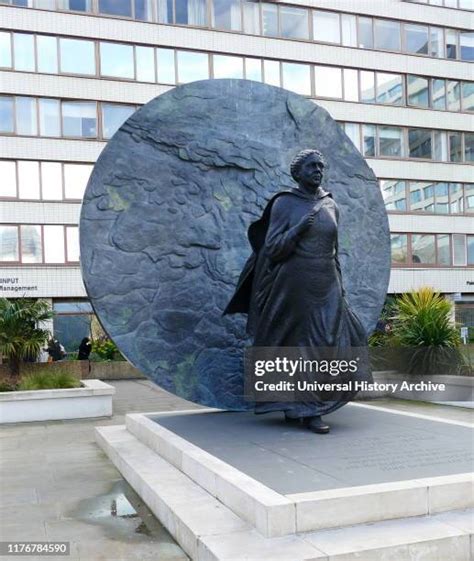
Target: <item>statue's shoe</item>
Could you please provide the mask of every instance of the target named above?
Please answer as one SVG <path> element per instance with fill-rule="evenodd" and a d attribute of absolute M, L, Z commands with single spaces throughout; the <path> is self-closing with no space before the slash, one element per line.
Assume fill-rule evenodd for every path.
<path fill-rule="evenodd" d="M 319 416 L 315 416 L 308 418 L 306 426 L 310 430 L 315 433 L 320 434 L 327 434 L 330 430 L 330 426 L 323 422 L 322 418 Z"/>

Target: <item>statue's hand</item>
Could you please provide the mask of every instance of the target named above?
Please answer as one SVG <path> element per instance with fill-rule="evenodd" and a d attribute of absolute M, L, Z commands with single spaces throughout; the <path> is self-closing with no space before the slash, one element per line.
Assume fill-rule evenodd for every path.
<path fill-rule="evenodd" d="M 297 226 L 298 234 L 302 234 L 313 225 L 314 222 L 316 217 L 316 212 L 313 210 L 304 216 L 298 224 Z"/>

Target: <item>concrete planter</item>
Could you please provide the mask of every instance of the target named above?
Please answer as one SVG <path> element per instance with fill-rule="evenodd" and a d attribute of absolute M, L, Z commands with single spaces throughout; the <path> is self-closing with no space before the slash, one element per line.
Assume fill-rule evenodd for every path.
<path fill-rule="evenodd" d="M 112 415 L 112 399 L 115 392 L 114 387 L 99 380 L 84 380 L 80 388 L 45 390 L 6 392 L 0 392 L 0 424 L 40 421 L 106 417 Z"/>

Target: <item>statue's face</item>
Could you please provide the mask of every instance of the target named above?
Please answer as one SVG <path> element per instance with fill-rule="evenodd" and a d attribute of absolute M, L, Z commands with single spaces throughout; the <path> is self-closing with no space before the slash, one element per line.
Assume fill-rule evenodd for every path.
<path fill-rule="evenodd" d="M 323 178 L 324 168 L 324 164 L 320 158 L 317 154 L 312 154 L 306 158 L 300 168 L 299 173 L 299 182 L 304 184 L 316 188 L 321 184 Z"/>

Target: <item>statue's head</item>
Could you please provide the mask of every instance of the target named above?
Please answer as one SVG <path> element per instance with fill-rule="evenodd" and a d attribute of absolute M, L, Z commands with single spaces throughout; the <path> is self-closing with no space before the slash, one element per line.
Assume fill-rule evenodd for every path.
<path fill-rule="evenodd" d="M 321 184 L 323 178 L 324 170 L 326 163 L 322 153 L 315 149 L 307 149 L 299 152 L 293 159 L 290 165 L 290 172 L 293 178 L 297 183 L 316 188 Z"/>

